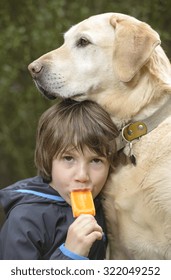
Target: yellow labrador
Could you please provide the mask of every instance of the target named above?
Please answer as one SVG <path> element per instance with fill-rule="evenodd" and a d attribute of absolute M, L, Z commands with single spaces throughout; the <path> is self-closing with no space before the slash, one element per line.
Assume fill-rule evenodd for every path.
<path fill-rule="evenodd" d="M 122 131 L 118 144 L 131 158 L 132 162 L 125 166 L 120 165 L 111 177 L 104 190 L 105 199 L 104 204 L 109 234 L 110 259 L 171 259 L 171 96 L 171 69 L 169 61 L 160 45 L 159 35 L 147 24 L 127 15 L 116 13 L 107 13 L 93 16 L 70 28 L 64 37 L 64 44 L 59 48 L 44 55 L 29 65 L 30 72 L 37 86 L 43 94 L 50 98 L 60 96 L 64 98 L 73 98 L 78 100 L 89 99 L 94 100 L 104 107 L 111 115 L 113 120 Z"/>

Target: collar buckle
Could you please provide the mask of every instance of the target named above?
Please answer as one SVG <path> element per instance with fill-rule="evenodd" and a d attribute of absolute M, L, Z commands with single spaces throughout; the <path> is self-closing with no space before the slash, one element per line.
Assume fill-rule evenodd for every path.
<path fill-rule="evenodd" d="M 140 121 L 138 121 L 136 122 L 127 124 L 127 125 L 122 128 L 122 135 L 123 139 L 127 142 L 130 142 L 134 140 L 135 139 L 139 138 L 144 135 L 147 134 L 147 127 L 145 123 Z"/>

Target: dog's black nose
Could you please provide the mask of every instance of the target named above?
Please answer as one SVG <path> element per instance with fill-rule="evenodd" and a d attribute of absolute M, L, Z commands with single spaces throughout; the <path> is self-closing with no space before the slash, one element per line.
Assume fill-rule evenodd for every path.
<path fill-rule="evenodd" d="M 43 68 L 43 66 L 40 62 L 36 61 L 32 62 L 30 65 L 29 63 L 28 69 L 30 72 L 33 78 L 34 78 L 40 74 Z"/>

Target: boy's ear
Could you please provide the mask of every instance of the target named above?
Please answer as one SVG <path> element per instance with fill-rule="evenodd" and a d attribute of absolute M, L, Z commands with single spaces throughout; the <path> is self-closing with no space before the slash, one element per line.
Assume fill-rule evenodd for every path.
<path fill-rule="evenodd" d="M 113 57 L 114 59 L 113 63 L 119 78 L 123 82 L 129 82 L 135 75 L 145 64 L 149 59 L 151 55 L 154 50 L 160 43 L 160 38 L 157 32 L 152 29 L 148 24 L 141 22 L 132 22 L 131 20 L 119 19 L 115 16 L 112 16 L 110 22 L 115 30 L 114 55 Z"/>

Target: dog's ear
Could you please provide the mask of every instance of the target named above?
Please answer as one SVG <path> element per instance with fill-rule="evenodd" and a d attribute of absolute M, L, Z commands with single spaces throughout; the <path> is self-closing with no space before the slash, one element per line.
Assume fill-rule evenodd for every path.
<path fill-rule="evenodd" d="M 111 25 L 115 28 L 114 55 L 114 65 L 117 73 L 120 80 L 124 82 L 129 82 L 141 68 L 149 59 L 155 47 L 160 44 L 160 39 L 158 33 L 152 29 L 149 25 L 140 21 L 136 23 L 128 20 L 115 18 L 117 17 L 113 15 L 110 21 Z"/>

